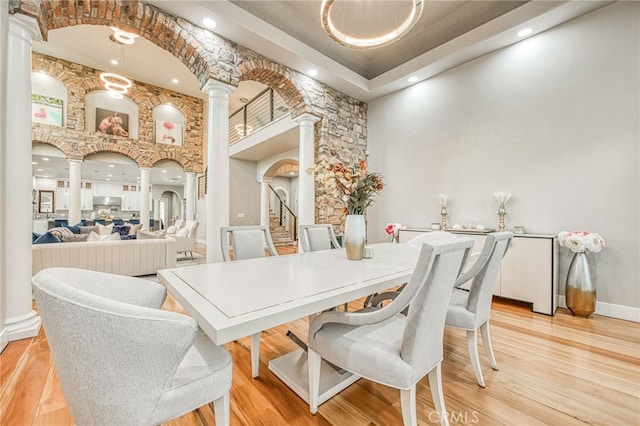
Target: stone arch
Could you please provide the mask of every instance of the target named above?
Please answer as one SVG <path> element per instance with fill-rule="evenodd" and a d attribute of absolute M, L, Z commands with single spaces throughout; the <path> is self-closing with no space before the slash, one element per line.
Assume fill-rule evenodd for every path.
<path fill-rule="evenodd" d="M 50 145 L 58 149 L 63 152 L 66 158 L 71 159 L 81 159 L 82 157 L 75 154 L 72 150 L 71 145 L 60 138 L 59 137 L 51 136 L 49 132 L 43 131 L 32 131 L 32 144 L 39 144 Z"/>
<path fill-rule="evenodd" d="M 49 30 L 58 29 L 78 25 L 97 25 L 116 26 L 123 30 L 143 37 L 165 50 L 181 61 L 198 80 L 201 86 L 210 78 L 219 79 L 215 65 L 201 40 L 209 39 L 219 44 L 231 45 L 228 41 L 206 30 L 196 27 L 187 21 L 173 16 L 152 5 L 141 1 L 113 0 L 82 1 L 78 0 L 42 0 L 41 7 L 40 23 L 45 41 Z"/>
<path fill-rule="evenodd" d="M 173 151 L 168 150 L 164 150 L 159 152 L 155 152 L 152 156 L 147 159 L 145 167 L 152 167 L 158 162 L 162 160 L 171 160 L 177 163 L 182 167 L 185 172 L 201 173 L 202 169 L 200 165 L 196 164 L 186 157 L 180 154 Z"/>
<path fill-rule="evenodd" d="M 299 77 L 288 69 L 265 59 L 255 59 L 242 62 L 238 68 L 241 74 L 240 81 L 250 80 L 259 82 L 271 88 L 282 98 L 285 103 L 292 111 L 292 116 L 296 116 L 308 111 L 306 106 L 311 104 L 310 100 L 305 90 L 297 87 Z"/>
<path fill-rule="evenodd" d="M 285 158 L 276 161 L 267 167 L 262 176 L 271 178 L 285 171 L 298 171 L 299 167 L 299 162 L 297 159 L 289 158 Z"/>
<path fill-rule="evenodd" d="M 81 159 L 83 160 L 92 155 L 104 152 L 109 152 L 119 154 L 127 157 L 135 162 L 140 167 L 147 167 L 146 162 L 140 154 L 139 152 L 124 145 L 113 142 L 105 141 L 91 143 L 82 147 L 82 154 Z"/>

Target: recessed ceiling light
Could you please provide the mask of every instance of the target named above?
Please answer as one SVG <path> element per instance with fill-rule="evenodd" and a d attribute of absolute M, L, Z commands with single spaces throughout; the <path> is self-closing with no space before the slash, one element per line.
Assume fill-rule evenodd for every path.
<path fill-rule="evenodd" d="M 317 76 L 318 72 L 316 69 L 312 69 L 308 70 L 308 75 L 313 77 L 316 76 Z"/>
<path fill-rule="evenodd" d="M 244 104 L 248 102 L 249 101 L 248 98 L 244 97 L 240 97 L 242 98 L 239 98 L 239 102 Z"/>
<path fill-rule="evenodd" d="M 113 168 L 116 166 L 112 164 L 111 164 L 107 167 Z"/>
<path fill-rule="evenodd" d="M 116 65 L 118 65 L 118 61 L 116 59 L 112 59 L 110 60 L 111 64 Z"/>
<path fill-rule="evenodd" d="M 532 28 L 524 28 L 517 33 L 517 37 L 521 37 L 519 38 L 525 37 L 529 35 L 533 32 Z"/>
<path fill-rule="evenodd" d="M 162 170 L 162 173 L 167 173 L 167 170 Z"/>
<path fill-rule="evenodd" d="M 176 78 L 173 78 L 172 81 L 172 83 L 176 84 L 180 81 Z"/>
<path fill-rule="evenodd" d="M 418 81 L 418 77 L 416 76 L 412 76 L 408 78 L 408 82 L 413 83 Z"/>
<path fill-rule="evenodd" d="M 38 162 L 34 161 L 32 161 L 32 165 L 38 165 Z"/>
<path fill-rule="evenodd" d="M 37 169 L 38 172 L 42 172 L 44 170 L 42 169 Z"/>
<path fill-rule="evenodd" d="M 107 177 L 112 177 L 112 175 L 110 174 L 108 174 Z"/>
<path fill-rule="evenodd" d="M 104 179 L 107 181 L 108 181 L 112 180 L 109 178 Z"/>
<path fill-rule="evenodd" d="M 216 24 L 215 20 L 214 20 L 210 18 L 204 18 L 202 22 L 204 26 L 211 29 L 215 28 L 217 24 Z"/>
<path fill-rule="evenodd" d="M 44 161 L 48 161 L 51 160 L 47 157 L 43 157 L 42 160 Z"/>
<path fill-rule="evenodd" d="M 181 179 L 182 177 L 182 175 L 177 176 L 178 179 Z"/>

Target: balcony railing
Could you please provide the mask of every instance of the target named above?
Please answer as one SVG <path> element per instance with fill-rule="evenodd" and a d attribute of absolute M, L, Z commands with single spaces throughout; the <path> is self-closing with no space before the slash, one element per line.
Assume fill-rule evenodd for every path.
<path fill-rule="evenodd" d="M 241 108 L 229 116 L 229 143 L 232 144 L 238 141 L 252 133 L 257 131 L 263 127 L 286 114 L 288 112 L 288 108 L 280 96 L 275 93 L 272 89 L 268 88 L 257 95 Z"/>

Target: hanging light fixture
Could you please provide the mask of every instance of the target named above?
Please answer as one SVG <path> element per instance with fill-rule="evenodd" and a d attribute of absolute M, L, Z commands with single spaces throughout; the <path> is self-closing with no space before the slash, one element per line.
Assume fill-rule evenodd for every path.
<path fill-rule="evenodd" d="M 127 93 L 132 86 L 132 81 L 129 79 L 119 74 L 112 72 L 104 72 L 100 74 L 100 80 L 103 82 L 105 90 L 109 92 L 111 96 L 120 99 Z M 115 47 L 120 49 L 120 60 L 111 59 L 111 63 L 125 65 L 123 44 L 129 45 L 133 44 L 138 36 L 134 34 L 125 32 L 115 27 L 110 27 L 115 33 L 109 38 L 119 46 Z"/>
<path fill-rule="evenodd" d="M 369 30 L 372 25 L 379 25 L 379 22 L 394 18 L 388 13 L 391 7 L 397 8 L 397 2 L 371 2 L 337 1 L 343 14 L 338 18 L 332 17 L 335 0 L 323 0 L 321 7 L 321 21 L 323 29 L 336 42 L 347 47 L 360 49 L 377 48 L 394 42 L 411 30 L 421 17 L 424 0 L 406 0 L 405 2 L 410 4 L 410 8 L 406 18 L 397 25 L 397 19 L 394 20 L 394 26 L 390 28 L 381 28 L 382 34 L 364 37 L 356 34 L 347 34 L 344 29 L 348 24 L 355 28 L 367 26 Z M 351 12 L 348 17 L 347 8 L 351 8 Z M 367 15 L 373 18 L 367 20 Z M 377 11 L 377 15 L 372 17 Z"/>

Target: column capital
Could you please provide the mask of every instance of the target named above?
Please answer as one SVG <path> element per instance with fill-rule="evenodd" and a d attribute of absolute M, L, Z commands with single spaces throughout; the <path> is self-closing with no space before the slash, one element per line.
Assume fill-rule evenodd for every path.
<path fill-rule="evenodd" d="M 237 88 L 237 87 L 212 79 L 208 79 L 203 86 L 201 90 L 209 95 L 209 97 L 214 97 L 225 96 L 227 97 L 233 93 Z"/>
<path fill-rule="evenodd" d="M 194 175 L 194 176 L 198 174 L 195 172 L 186 171 L 185 174 L 186 175 Z"/>
<path fill-rule="evenodd" d="M 71 158 L 67 158 L 67 161 L 70 163 L 74 163 L 75 165 L 75 163 L 79 164 L 83 163 L 83 160 L 79 159 Z"/>
<path fill-rule="evenodd" d="M 315 115 L 308 113 L 304 113 L 292 119 L 300 125 L 310 124 L 314 124 L 320 120 L 321 118 Z"/>
<path fill-rule="evenodd" d="M 17 13 L 9 16 L 9 32 L 10 32 L 22 38 L 26 41 L 30 43 L 33 41 L 42 41 L 43 39 L 41 31 L 37 21 L 35 18 L 19 13 Z"/>
<path fill-rule="evenodd" d="M 139 170 L 142 171 L 150 171 L 151 169 L 151 167 L 147 167 L 139 166 Z"/>
<path fill-rule="evenodd" d="M 259 181 L 261 183 L 272 183 L 273 180 L 272 177 L 263 177 L 257 181 Z"/>

